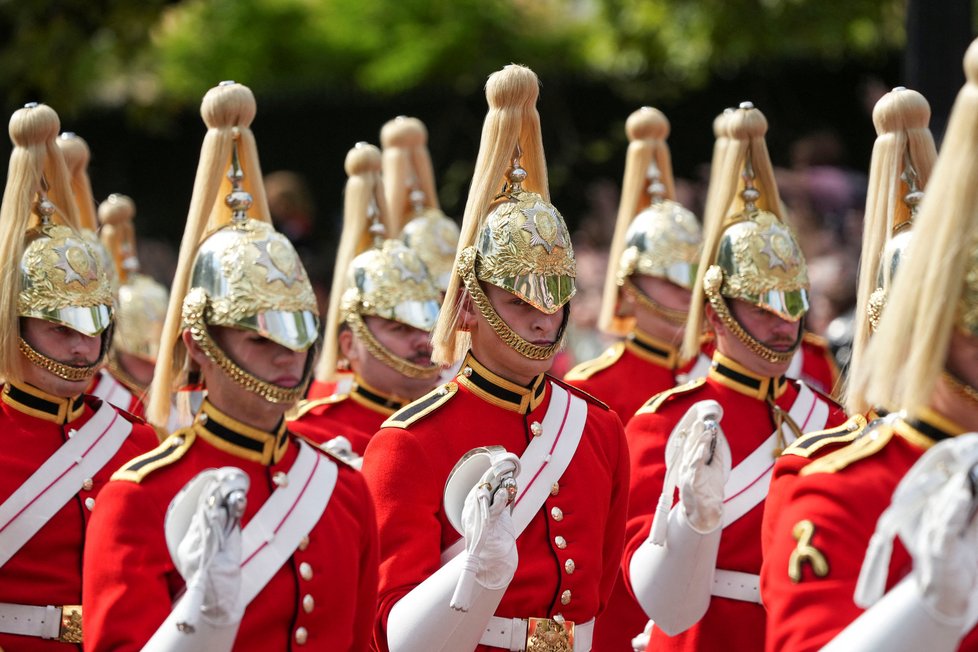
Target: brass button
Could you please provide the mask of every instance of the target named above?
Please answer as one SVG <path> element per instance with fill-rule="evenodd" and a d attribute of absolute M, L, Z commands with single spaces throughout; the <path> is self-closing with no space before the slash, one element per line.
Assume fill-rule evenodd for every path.
<path fill-rule="evenodd" d="M 304 627 L 298 627 L 295 632 L 295 640 L 297 644 L 302 645 L 306 643 L 308 639 L 308 630 Z"/>
<path fill-rule="evenodd" d="M 554 482 L 551 488 L 550 493 L 551 496 L 557 496 L 559 493 L 560 488 L 558 482 Z"/>
<path fill-rule="evenodd" d="M 563 513 L 561 509 L 555 506 L 551 510 L 551 514 L 552 518 L 556 521 L 562 521 L 563 517 Z"/>
<path fill-rule="evenodd" d="M 560 549 L 565 549 L 567 545 L 566 539 L 562 535 L 557 535 L 554 539 L 556 546 Z"/>
<path fill-rule="evenodd" d="M 302 605 L 303 609 L 306 613 L 311 613 L 315 606 L 315 602 L 313 597 L 309 593 L 303 597 L 302 601 Z"/>
<path fill-rule="evenodd" d="M 298 545 L 298 550 L 303 551 L 308 548 L 310 541 L 308 536 L 303 536 Z"/>
<path fill-rule="evenodd" d="M 560 598 L 561 604 L 566 606 L 570 603 L 571 599 L 571 592 L 569 589 L 563 591 Z"/>
<path fill-rule="evenodd" d="M 299 572 L 302 579 L 307 580 L 311 580 L 313 576 L 313 570 L 311 566 L 308 562 L 302 562 L 299 567 Z"/>
<path fill-rule="evenodd" d="M 469 366 L 467 366 L 463 368 L 462 373 L 466 378 L 470 377 L 473 373 L 473 369 Z"/>
<path fill-rule="evenodd" d="M 533 437 L 538 437 L 542 435 L 543 429 L 542 425 L 539 422 L 535 421 L 530 424 L 530 430 Z"/>
<path fill-rule="evenodd" d="M 87 509 L 91 511 L 93 508 L 95 504 L 95 500 L 93 497 L 89 497 L 85 499 L 84 503 Z"/>
<path fill-rule="evenodd" d="M 564 564 L 564 567 L 567 574 L 574 574 L 576 567 L 575 563 L 573 559 L 567 559 Z"/>
<path fill-rule="evenodd" d="M 82 489 L 85 491 L 92 491 L 94 484 L 93 479 L 87 477 L 82 484 Z"/>

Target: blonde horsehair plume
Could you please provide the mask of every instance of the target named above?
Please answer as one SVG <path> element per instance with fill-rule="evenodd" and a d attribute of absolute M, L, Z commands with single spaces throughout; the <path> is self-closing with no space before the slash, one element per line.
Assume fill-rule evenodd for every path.
<path fill-rule="evenodd" d="M 884 246 L 898 227 L 910 220 L 910 208 L 904 200 L 911 188 L 902 177 L 910 164 L 915 172 L 917 188 L 923 189 L 929 178 L 937 156 L 935 143 L 928 126 L 931 113 L 927 100 L 918 92 L 898 87 L 885 95 L 874 106 L 873 121 L 878 135 L 871 158 L 857 293 L 853 341 L 849 366 L 849 378 L 856 377 L 865 361 L 865 353 L 871 334 L 871 326 L 867 309 L 871 295 L 875 289 Z M 849 384 L 845 393 L 846 409 L 850 414 L 865 413 L 869 406 L 855 387 Z"/>
<path fill-rule="evenodd" d="M 71 177 L 71 186 L 77 206 L 80 229 L 96 233 L 98 229 L 94 196 L 88 171 L 91 156 L 89 146 L 83 138 L 71 132 L 65 132 L 60 135 L 56 141 L 63 155 Z"/>
<path fill-rule="evenodd" d="M 634 325 L 634 317 L 620 313 L 620 289 L 617 283 L 619 260 L 625 247 L 626 232 L 637 215 L 650 205 L 648 170 L 651 163 L 655 162 L 659 172 L 661 182 L 665 188 L 664 199 L 674 200 L 675 194 L 670 152 L 666 142 L 670 129 L 670 123 L 664 114 L 656 108 L 646 106 L 635 111 L 626 119 L 625 130 L 630 142 L 627 150 L 620 201 L 610 250 L 598 325 L 603 332 L 616 335 L 625 335 L 631 331 Z"/>
<path fill-rule="evenodd" d="M 188 362 L 181 336 L 183 300 L 189 289 L 192 270 L 199 244 L 210 234 L 231 221 L 232 211 L 224 203 L 233 186 L 226 176 L 231 163 L 233 146 L 237 140 L 239 162 L 244 175 L 241 187 L 252 195 L 253 202 L 248 214 L 251 219 L 271 223 L 254 136 L 250 128 L 257 111 L 255 99 L 250 89 L 234 82 L 224 82 L 206 92 L 201 107 L 201 115 L 208 130 L 204 138 L 185 229 L 181 243 L 177 266 L 170 292 L 170 299 L 162 333 L 159 355 L 150 391 L 147 413 L 148 421 L 158 428 L 165 428 L 170 411 L 172 395 Z"/>
<path fill-rule="evenodd" d="M 715 141 L 711 160 L 710 173 L 703 212 L 703 230 L 707 229 L 705 221 L 707 215 L 718 212 L 712 206 L 718 185 L 717 178 L 720 169 L 729 143 L 728 119 L 737 110 L 732 108 L 726 108 L 713 120 L 713 129 Z"/>
<path fill-rule="evenodd" d="M 339 360 L 338 334 L 343 322 L 341 312 L 341 301 L 349 281 L 348 271 L 354 258 L 373 246 L 374 236 L 371 232 L 371 220 L 374 210 L 378 212 L 376 216 L 382 225 L 387 211 L 383 185 L 381 181 L 381 151 L 375 146 L 361 141 L 347 153 L 344 166 L 348 177 L 344 194 L 344 222 L 336 257 L 325 327 L 323 351 L 317 364 L 315 376 L 318 381 L 325 382 L 335 379 Z"/>
<path fill-rule="evenodd" d="M 0 330 L 0 379 L 23 379 L 25 362 L 18 346 L 20 334 L 18 300 L 21 287 L 20 264 L 24 251 L 24 235 L 26 230 L 39 222 L 32 210 L 44 183 L 47 187 L 46 195 L 56 208 L 51 222 L 64 224 L 78 230 L 77 210 L 70 187 L 70 176 L 56 141 L 60 126 L 59 118 L 54 110 L 44 104 L 30 104 L 12 114 L 9 125 L 9 133 L 13 144 L 0 213 L 0 282 L 4 290 L 0 294 L 0 318 L 3 326 Z"/>
<path fill-rule="evenodd" d="M 951 112 L 941 151 L 927 185 L 927 192 L 916 218 L 909 254 L 901 263 L 878 329 L 870 341 L 866 356 L 873 364 L 863 365 L 854 381 L 857 389 L 873 405 L 891 409 L 905 409 L 913 416 L 928 402 L 938 377 L 944 368 L 952 332 L 956 325 L 965 275 L 971 271 L 972 253 L 978 241 L 978 86 L 978 41 L 973 41 L 965 54 L 964 67 L 967 81 L 958 94 Z"/>
<path fill-rule="evenodd" d="M 537 193 L 548 203 L 550 199 L 545 157 L 536 103 L 539 93 L 538 75 L 525 66 L 510 64 L 490 76 L 485 87 L 489 107 L 484 124 L 472 181 L 463 216 L 456 256 L 456 266 L 459 253 L 468 246 L 472 246 L 506 181 L 506 174 L 512 163 L 514 154 L 519 148 L 521 165 L 528 175 L 522 185 L 524 190 Z M 470 341 L 467 333 L 460 332 L 460 313 L 462 297 L 460 279 L 457 271 L 451 277 L 433 334 L 433 361 L 438 364 L 451 365 L 458 361 L 468 349 Z"/>
<path fill-rule="evenodd" d="M 725 121 L 728 137 L 720 154 L 721 160 L 715 174 L 711 174 L 711 186 L 715 186 L 704 216 L 704 246 L 692 295 L 683 344 L 682 355 L 687 360 L 699 354 L 703 323 L 705 293 L 703 287 L 703 278 L 707 270 L 716 260 L 717 250 L 728 219 L 743 211 L 743 202 L 738 195 L 744 187 L 742 175 L 746 162 L 750 161 L 755 176 L 754 185 L 760 192 L 760 197 L 755 203 L 758 210 L 770 212 L 783 221 L 782 206 L 765 140 L 768 124 L 762 112 L 746 101 L 740 108 L 728 114 Z"/>
<path fill-rule="evenodd" d="M 101 225 L 100 236 L 102 243 L 111 256 L 116 270 L 116 275 L 120 285 L 124 285 L 128 282 L 130 274 L 138 270 L 133 268 L 132 262 L 126 261 L 136 261 L 135 236 L 133 221 L 135 214 L 135 204 L 128 196 L 120 194 L 112 194 L 98 206 L 98 217 Z"/>
<path fill-rule="evenodd" d="M 435 186 L 433 165 L 427 145 L 428 133 L 423 121 L 412 117 L 399 116 L 385 123 L 381 131 L 381 143 L 383 150 L 383 176 L 389 216 L 388 238 L 399 237 L 403 228 L 413 217 L 412 189 L 416 188 L 423 193 L 423 208 L 441 211 Z"/>

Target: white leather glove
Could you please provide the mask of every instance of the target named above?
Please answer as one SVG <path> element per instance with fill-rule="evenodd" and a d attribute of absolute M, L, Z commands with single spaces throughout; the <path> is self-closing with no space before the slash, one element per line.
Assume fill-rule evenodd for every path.
<path fill-rule="evenodd" d="M 451 602 L 451 608 L 466 612 L 471 604 L 474 589 L 471 585 L 472 581 L 489 590 L 505 588 L 513 578 L 518 564 L 515 529 L 512 521 L 510 505 L 515 496 L 516 489 L 513 477 L 518 471 L 519 465 L 518 458 L 509 452 L 499 456 L 490 469 L 486 471 L 477 485 L 471 489 L 466 497 L 462 513 L 463 536 L 466 544 L 464 567 Z"/>
<path fill-rule="evenodd" d="M 651 639 L 651 635 L 654 624 L 653 620 L 649 620 L 642 632 L 632 638 L 631 644 L 634 652 L 646 652 Z"/>
<path fill-rule="evenodd" d="M 363 458 L 353 451 L 351 442 L 345 437 L 341 435 L 333 438 L 322 444 L 321 448 L 340 459 L 344 461 L 357 470 L 362 470 Z"/>

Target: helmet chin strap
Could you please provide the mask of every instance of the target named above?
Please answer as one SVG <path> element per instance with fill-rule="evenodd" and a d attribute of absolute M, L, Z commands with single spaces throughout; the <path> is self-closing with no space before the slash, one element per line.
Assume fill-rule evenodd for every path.
<path fill-rule="evenodd" d="M 345 318 L 345 322 L 357 338 L 362 342 L 369 353 L 380 362 L 406 377 L 417 379 L 434 379 L 440 372 L 440 367 L 434 364 L 420 365 L 394 354 L 381 343 L 373 334 L 367 326 L 360 314 L 354 310 L 348 310 Z"/>
<path fill-rule="evenodd" d="M 707 288 L 706 293 L 711 306 L 722 322 L 732 334 L 754 354 L 771 363 L 779 364 L 790 362 L 801 344 L 803 336 L 803 329 L 799 328 L 797 339 L 788 351 L 777 351 L 766 346 L 747 332 L 731 313 L 722 295 L 714 289 Z"/>
<path fill-rule="evenodd" d="M 19 349 L 28 361 L 62 379 L 73 382 L 89 380 L 99 371 L 110 347 L 114 327 L 111 325 L 100 334 L 100 350 L 98 359 L 90 365 L 70 365 L 54 359 L 40 352 L 23 338 L 19 338 Z"/>

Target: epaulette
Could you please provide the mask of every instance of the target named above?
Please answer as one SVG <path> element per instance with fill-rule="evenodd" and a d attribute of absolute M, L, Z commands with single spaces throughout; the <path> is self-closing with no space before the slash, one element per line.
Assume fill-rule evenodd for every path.
<path fill-rule="evenodd" d="M 380 428 L 392 427 L 405 428 L 432 412 L 444 404 L 456 394 L 459 385 L 452 380 L 437 387 L 427 394 L 403 407 L 385 420 Z"/>
<path fill-rule="evenodd" d="M 341 463 L 345 466 L 357 471 L 359 470 L 350 459 L 340 455 L 326 447 L 326 443 L 319 443 L 315 441 L 307 436 L 290 430 L 289 433 L 295 438 L 308 444 L 318 451 L 335 461 Z"/>
<path fill-rule="evenodd" d="M 573 394 L 576 395 L 590 403 L 595 405 L 605 410 L 610 410 L 610 407 L 605 403 L 591 394 L 583 390 L 564 381 L 548 375 L 548 379 Z"/>
<path fill-rule="evenodd" d="M 173 463 L 183 457 L 196 438 L 193 428 L 186 428 L 176 432 L 167 438 L 156 448 L 129 461 L 111 476 L 111 480 L 126 480 L 139 483 L 150 473 L 155 470 Z"/>
<path fill-rule="evenodd" d="M 329 396 L 311 400 L 307 399 L 303 399 L 292 409 L 286 413 L 286 420 L 291 421 L 296 420 L 315 408 L 325 405 L 337 403 L 347 398 L 349 394 L 334 394 Z"/>
<path fill-rule="evenodd" d="M 659 393 L 650 398 L 635 414 L 654 413 L 668 400 L 679 395 L 696 389 L 704 385 L 707 380 L 704 378 L 698 378 Z"/>
<path fill-rule="evenodd" d="M 851 443 L 820 458 L 813 461 L 800 471 L 800 475 L 808 475 L 816 473 L 834 473 L 845 468 L 858 461 L 870 457 L 884 448 L 893 437 L 895 430 L 891 427 L 878 427 L 885 422 L 876 422 L 870 426 L 862 429 Z"/>
<path fill-rule="evenodd" d="M 564 381 L 574 381 L 587 380 L 596 373 L 605 369 L 611 366 L 620 359 L 625 349 L 625 342 L 617 342 L 606 350 L 596 358 L 581 363 L 577 365 L 564 375 Z"/>
<path fill-rule="evenodd" d="M 867 424 L 866 418 L 860 414 L 856 414 L 838 427 L 808 433 L 797 439 L 784 450 L 782 455 L 792 455 L 800 457 L 809 458 L 822 449 L 833 444 L 848 444 L 857 438 L 860 432 Z"/>

